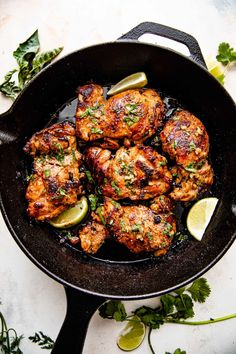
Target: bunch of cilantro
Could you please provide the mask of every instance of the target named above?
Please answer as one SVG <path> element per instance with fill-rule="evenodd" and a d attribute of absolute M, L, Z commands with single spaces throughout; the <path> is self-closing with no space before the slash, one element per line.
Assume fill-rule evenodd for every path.
<path fill-rule="evenodd" d="M 236 314 L 234 314 L 218 318 L 201 321 L 185 321 L 188 319 L 194 317 L 194 302 L 204 303 L 211 291 L 206 279 L 204 278 L 199 278 L 193 282 L 191 286 L 178 289 L 171 293 L 166 294 L 160 297 L 160 305 L 155 308 L 144 306 L 137 308 L 132 315 L 128 315 L 122 302 L 118 300 L 111 300 L 102 305 L 99 309 L 99 313 L 102 318 L 109 319 L 113 319 L 117 321 L 129 321 L 132 317 L 134 313 L 144 325 L 149 328 L 148 339 L 149 346 L 152 354 L 156 354 L 151 343 L 151 331 L 154 329 L 158 329 L 163 325 L 167 323 L 171 323 L 187 325 L 204 325 L 223 321 L 231 318 L 235 318 Z M 175 354 L 184 354 L 187 352 L 182 351 L 178 348 L 175 352 Z"/>

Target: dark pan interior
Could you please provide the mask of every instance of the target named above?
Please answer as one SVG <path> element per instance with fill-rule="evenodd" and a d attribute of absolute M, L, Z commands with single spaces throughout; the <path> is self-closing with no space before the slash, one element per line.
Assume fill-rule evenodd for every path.
<path fill-rule="evenodd" d="M 128 298 L 145 297 L 163 293 L 191 281 L 211 267 L 224 254 L 235 238 L 235 227 L 234 202 L 236 165 L 235 158 L 236 145 L 235 129 L 233 125 L 236 114 L 235 104 L 222 86 L 204 69 L 183 56 L 164 48 L 136 42 L 121 41 L 89 47 L 71 54 L 52 65 L 37 76 L 18 98 L 11 111 L 0 118 L 0 130 L 6 143 L 1 146 L 1 174 L 0 178 L 3 214 L 12 234 L 20 246 L 39 267 L 58 281 L 84 291 L 111 297 L 124 297 Z M 53 115 L 65 102 L 75 96 L 77 86 L 91 81 L 104 85 L 111 84 L 136 71 L 146 71 L 150 87 L 156 87 L 170 96 L 174 97 L 204 122 L 210 137 L 211 149 L 211 158 L 216 177 L 217 187 L 213 192 L 220 200 L 212 220 L 201 243 L 191 238 L 181 249 L 162 258 L 145 258 L 135 262 L 105 262 L 98 259 L 84 256 L 83 254 L 61 244 L 49 228 L 44 225 L 31 224 L 26 214 L 25 187 L 22 183 L 21 171 L 25 169 L 26 157 L 22 150 L 26 141 L 32 134 L 46 126 Z"/>

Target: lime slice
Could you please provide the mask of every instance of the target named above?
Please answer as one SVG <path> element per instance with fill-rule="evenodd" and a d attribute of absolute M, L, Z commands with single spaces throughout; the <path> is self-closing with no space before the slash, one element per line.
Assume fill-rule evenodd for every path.
<path fill-rule="evenodd" d="M 223 84 L 224 80 L 224 71 L 222 65 L 218 62 L 210 57 L 207 60 L 207 67 L 210 73 L 215 77 Z"/>
<path fill-rule="evenodd" d="M 134 315 L 129 321 L 121 333 L 118 339 L 117 344 L 119 348 L 125 351 L 131 351 L 139 347 L 143 340 L 145 336 L 145 326 L 140 320 L 138 316 Z"/>
<path fill-rule="evenodd" d="M 74 206 L 62 212 L 61 214 L 54 218 L 49 221 L 49 222 L 53 227 L 60 228 L 68 228 L 74 226 L 83 220 L 83 219 L 86 215 L 88 210 L 88 203 L 86 197 L 83 196 Z"/>
<path fill-rule="evenodd" d="M 112 87 L 107 93 L 109 95 L 113 95 L 129 89 L 141 88 L 145 86 L 148 83 L 146 75 L 144 72 L 137 72 L 125 78 Z"/>
<path fill-rule="evenodd" d="M 192 236 L 196 238 L 200 242 L 208 225 L 210 221 L 216 206 L 218 202 L 218 199 L 214 197 L 211 197 L 209 198 L 202 199 L 195 203 L 190 210 L 187 217 L 187 227 Z"/>

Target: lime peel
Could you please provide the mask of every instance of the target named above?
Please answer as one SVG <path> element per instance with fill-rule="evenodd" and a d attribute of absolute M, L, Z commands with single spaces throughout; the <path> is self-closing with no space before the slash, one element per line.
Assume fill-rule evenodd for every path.
<path fill-rule="evenodd" d="M 134 315 L 129 321 L 126 325 L 125 327 L 120 334 L 120 335 L 117 341 L 117 344 L 120 349 L 126 351 L 131 351 L 139 347 L 141 344 L 145 336 L 145 326 L 140 320 L 138 316 Z"/>
<path fill-rule="evenodd" d="M 148 82 L 146 75 L 144 72 L 137 72 L 126 77 L 113 86 L 107 93 L 107 95 L 113 95 L 129 89 L 135 89 L 144 87 Z"/>
<path fill-rule="evenodd" d="M 192 206 L 188 214 L 187 219 L 187 227 L 190 233 L 193 237 L 199 241 L 201 241 L 201 240 L 208 225 L 209 224 L 215 209 L 218 202 L 218 199 L 214 197 L 208 197 L 210 198 L 205 198 L 198 201 Z"/>
<path fill-rule="evenodd" d="M 51 225 L 56 228 L 69 228 L 76 225 L 77 224 L 83 220 L 87 213 L 88 209 L 88 203 L 87 198 L 83 196 L 80 200 L 78 200 L 76 204 L 72 207 L 64 211 L 56 217 L 52 219 L 49 221 L 50 225 Z"/>

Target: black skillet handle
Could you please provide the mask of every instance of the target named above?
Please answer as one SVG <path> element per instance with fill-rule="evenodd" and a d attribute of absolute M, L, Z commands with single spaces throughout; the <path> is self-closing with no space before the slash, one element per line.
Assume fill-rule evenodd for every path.
<path fill-rule="evenodd" d="M 202 54 L 201 50 L 197 41 L 194 37 L 186 33 L 181 31 L 164 25 L 151 22 L 143 22 L 135 27 L 131 30 L 125 34 L 118 39 L 128 39 L 137 40 L 143 35 L 147 33 L 158 35 L 163 37 L 168 38 L 186 45 L 189 50 L 191 58 L 195 61 L 200 64 L 204 67 L 206 67 L 206 64 Z"/>
<path fill-rule="evenodd" d="M 84 342 L 89 322 L 93 314 L 106 299 L 101 297 L 96 296 L 80 292 L 69 287 L 65 287 L 65 289 L 67 300 L 67 311 L 65 319 L 61 329 L 57 338 L 53 349 L 51 354 L 81 354 L 83 350 Z"/>
<path fill-rule="evenodd" d="M 0 145 L 10 143 L 16 139 L 17 139 L 16 125 L 13 118 L 11 111 L 10 110 L 0 115 Z"/>

